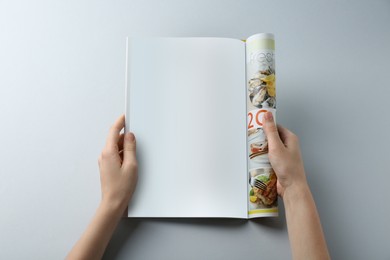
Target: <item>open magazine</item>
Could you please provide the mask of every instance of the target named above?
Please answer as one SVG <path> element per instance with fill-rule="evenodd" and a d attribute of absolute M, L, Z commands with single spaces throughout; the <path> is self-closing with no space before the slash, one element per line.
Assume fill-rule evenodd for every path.
<path fill-rule="evenodd" d="M 250 36 L 246 41 L 224 38 L 128 38 L 126 56 L 126 131 L 134 132 L 137 139 L 137 158 L 139 162 L 139 175 L 137 188 L 128 208 L 128 217 L 162 217 L 247 218 L 273 216 L 278 216 L 276 184 L 276 176 L 268 160 L 268 144 L 262 126 L 264 112 L 271 111 L 275 117 L 276 106 L 274 36 L 268 32 Z"/>

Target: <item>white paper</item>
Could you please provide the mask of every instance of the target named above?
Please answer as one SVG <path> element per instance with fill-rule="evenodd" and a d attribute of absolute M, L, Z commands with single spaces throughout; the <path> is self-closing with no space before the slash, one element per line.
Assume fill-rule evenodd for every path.
<path fill-rule="evenodd" d="M 147 38 L 129 41 L 126 122 L 126 128 L 135 133 L 137 141 L 137 156 L 139 164 L 139 180 L 135 194 L 129 205 L 128 217 L 224 217 L 247 218 L 247 200 L 246 119 L 245 44 L 239 40 L 215 38 Z"/>

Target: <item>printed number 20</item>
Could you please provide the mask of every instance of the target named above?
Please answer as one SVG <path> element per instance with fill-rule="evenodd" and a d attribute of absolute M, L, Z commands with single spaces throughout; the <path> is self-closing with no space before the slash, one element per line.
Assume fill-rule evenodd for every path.
<path fill-rule="evenodd" d="M 248 129 L 254 128 L 255 127 L 254 123 L 256 123 L 256 126 L 260 126 L 260 128 L 263 124 L 262 123 L 262 119 L 261 114 L 262 114 L 268 111 L 263 109 L 262 110 L 258 110 L 254 116 L 252 112 L 250 112 L 248 113 L 249 121 L 248 125 Z M 255 120 L 255 122 L 252 121 Z M 260 119 L 261 116 L 261 121 Z"/>

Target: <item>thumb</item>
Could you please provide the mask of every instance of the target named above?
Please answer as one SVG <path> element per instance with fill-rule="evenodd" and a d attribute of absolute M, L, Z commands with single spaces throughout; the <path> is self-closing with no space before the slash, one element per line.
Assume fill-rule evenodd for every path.
<path fill-rule="evenodd" d="M 133 133 L 129 132 L 130 133 L 126 133 L 124 137 L 123 150 L 123 165 L 132 165 L 136 164 L 136 142 L 135 137 Z"/>
<path fill-rule="evenodd" d="M 280 150 L 283 146 L 283 144 L 281 140 L 277 129 L 272 112 L 266 112 L 263 118 L 263 128 L 265 133 L 268 140 L 269 145 L 270 149 L 275 149 Z"/>

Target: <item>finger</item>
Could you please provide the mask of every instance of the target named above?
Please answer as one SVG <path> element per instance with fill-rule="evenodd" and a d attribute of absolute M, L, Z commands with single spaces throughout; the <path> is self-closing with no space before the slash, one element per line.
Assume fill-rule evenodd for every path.
<path fill-rule="evenodd" d="M 270 150 L 273 149 L 279 150 L 280 149 L 284 146 L 279 136 L 278 130 L 275 123 L 273 116 L 271 112 L 266 112 L 263 118 L 263 128 L 265 133 L 268 140 Z"/>
<path fill-rule="evenodd" d="M 277 126 L 280 137 L 283 143 L 286 147 L 290 147 L 295 145 L 297 141 L 297 137 L 293 132 L 286 128 L 280 125 Z"/>
<path fill-rule="evenodd" d="M 136 142 L 135 137 L 133 133 L 130 132 L 125 134 L 124 142 L 123 147 L 123 162 L 122 166 L 127 167 L 128 167 L 132 165 L 136 165 L 137 164 L 136 155 Z"/>
<path fill-rule="evenodd" d="M 124 114 L 117 119 L 110 129 L 109 132 L 106 143 L 106 148 L 110 151 L 118 151 L 118 147 L 119 135 L 120 131 L 123 129 L 125 122 Z"/>
<path fill-rule="evenodd" d="M 283 127 L 282 125 L 278 124 L 277 123 L 277 127 L 281 141 L 285 144 L 288 129 Z"/>
<path fill-rule="evenodd" d="M 118 144 L 118 149 L 119 151 L 123 150 L 124 138 L 124 133 L 121 133 L 119 137 Z"/>
<path fill-rule="evenodd" d="M 124 137 L 124 133 L 120 134 L 120 136 L 118 142 L 118 153 L 120 157 L 121 161 L 122 164 L 123 160 L 123 149 Z"/>
<path fill-rule="evenodd" d="M 118 152 L 121 162 L 122 165 L 123 161 L 123 150 L 120 150 L 119 153 Z"/>

